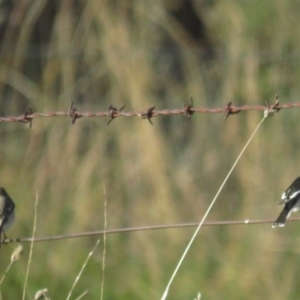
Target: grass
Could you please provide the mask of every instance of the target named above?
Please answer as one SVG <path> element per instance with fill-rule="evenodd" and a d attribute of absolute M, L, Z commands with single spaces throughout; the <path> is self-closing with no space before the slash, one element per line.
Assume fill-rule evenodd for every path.
<path fill-rule="evenodd" d="M 117 107 L 126 106 L 125 110 L 143 110 L 149 107 L 166 108 L 182 107 L 193 96 L 195 106 L 224 107 L 230 100 L 235 104 L 264 104 L 266 99 L 272 104 L 274 93 L 278 93 L 282 102 L 296 102 L 299 98 L 299 42 L 297 25 L 299 5 L 291 1 L 243 2 L 237 1 L 194 2 L 197 14 L 201 17 L 206 27 L 211 56 L 203 56 L 203 44 L 193 38 L 172 14 L 176 3 L 157 1 L 117 2 L 93 1 L 74 3 L 67 1 L 53 4 L 35 1 L 14 8 L 3 38 L 0 68 L 0 115 L 22 114 L 29 106 L 36 111 L 67 110 L 72 100 L 79 110 L 105 110 L 112 104 Z M 80 119 L 71 127 L 71 120 L 64 118 L 34 120 L 31 131 L 24 124 L 8 123 L 0 125 L 0 181 L 16 202 L 17 221 L 8 233 L 8 237 L 31 236 L 34 217 L 35 191 L 39 190 L 39 208 L 37 217 L 36 236 L 79 232 L 103 228 L 103 181 L 106 187 L 108 228 L 193 221 L 199 220 L 239 152 L 261 117 L 257 111 L 230 116 L 223 124 L 221 115 L 193 115 L 189 121 L 180 116 L 155 118 L 153 126 L 139 119 L 116 119 L 107 127 L 105 119 Z M 199 290 L 203 298 L 242 299 L 256 298 L 295 299 L 299 293 L 297 249 L 299 245 L 297 223 L 290 223 L 282 230 L 272 230 L 270 225 L 205 228 L 191 251 L 171 289 L 169 299 L 194 299 Z M 297 109 L 285 110 L 266 122 L 232 175 L 210 215 L 209 220 L 276 218 L 280 211 L 275 207 L 282 192 L 298 174 L 298 137 Z M 104 299 L 159 299 L 175 264 L 192 234 L 190 229 L 172 230 L 144 232 L 107 236 L 106 247 Z M 97 238 L 91 238 L 35 244 L 26 292 L 26 299 L 42 288 L 47 287 L 51 299 L 67 295 L 78 271 Z M 89 290 L 84 298 L 99 299 L 101 292 L 102 254 L 94 253 L 76 287 L 75 296 Z M 26 266 L 26 258 L 10 269 L 1 287 L 2 298 L 20 299 Z M 0 265 L 6 266 L 13 245 L 1 248 Z M 28 257 L 29 245 L 24 244 L 24 258 Z M 0 268 L 1 276 L 6 271 Z"/>

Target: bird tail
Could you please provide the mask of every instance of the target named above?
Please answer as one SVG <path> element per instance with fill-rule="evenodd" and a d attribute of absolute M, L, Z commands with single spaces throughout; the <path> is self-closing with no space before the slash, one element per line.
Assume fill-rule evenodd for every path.
<path fill-rule="evenodd" d="M 281 213 L 275 222 L 273 223 L 272 228 L 274 228 L 278 226 L 280 227 L 284 227 L 285 225 L 286 220 L 288 217 L 290 213 L 290 209 L 286 206 Z"/>

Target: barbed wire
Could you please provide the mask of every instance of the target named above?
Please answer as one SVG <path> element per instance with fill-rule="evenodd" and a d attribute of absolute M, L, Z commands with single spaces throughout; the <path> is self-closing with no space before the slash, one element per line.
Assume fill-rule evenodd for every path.
<path fill-rule="evenodd" d="M 300 102 L 294 103 L 286 103 L 282 105 L 279 105 L 279 99 L 276 94 L 276 100 L 274 104 L 270 106 L 266 102 L 266 106 L 260 105 L 253 105 L 255 106 L 246 105 L 238 107 L 232 105 L 231 101 L 224 107 L 215 108 L 193 107 L 193 101 L 192 97 L 189 105 L 184 105 L 184 108 L 170 109 L 156 110 L 155 107 L 151 107 L 144 111 L 130 112 L 123 111 L 125 105 L 118 109 L 112 105 L 110 105 L 107 111 L 89 112 L 79 112 L 74 106 L 72 102 L 68 111 L 46 112 L 34 112 L 29 108 L 24 114 L 17 116 L 0 117 L 0 122 L 14 122 L 29 123 L 31 128 L 33 119 L 44 117 L 48 118 L 61 116 L 66 117 L 71 117 L 73 125 L 77 119 L 85 117 L 87 118 L 94 117 L 108 117 L 109 119 L 107 125 L 111 123 L 116 117 L 139 117 L 143 119 L 147 119 L 152 125 L 152 118 L 160 116 L 175 115 L 184 114 L 188 119 L 195 113 L 221 113 L 225 114 L 224 121 L 228 116 L 245 111 L 264 111 L 270 113 L 275 113 L 282 109 L 293 108 L 300 107 Z"/>
<path fill-rule="evenodd" d="M 97 236 L 107 234 L 114 234 L 127 233 L 141 231 L 159 230 L 170 229 L 174 229 L 192 227 L 197 227 L 199 224 L 199 222 L 193 222 L 191 223 L 173 224 L 161 225 L 157 225 L 141 226 L 126 228 L 121 228 L 102 230 L 93 231 L 77 233 L 61 235 L 43 237 L 27 238 L 19 238 L 7 239 L 1 242 L 4 244 L 20 242 L 42 242 L 58 240 L 70 239 L 91 236 Z M 274 219 L 270 219 L 252 220 L 247 219 L 243 220 L 218 221 L 206 222 L 201 225 L 207 227 L 216 226 L 251 225 L 269 224 L 273 224 L 275 220 Z M 287 223 L 292 222 L 300 221 L 300 218 L 290 218 Z M 277 230 L 273 229 L 275 231 Z"/>

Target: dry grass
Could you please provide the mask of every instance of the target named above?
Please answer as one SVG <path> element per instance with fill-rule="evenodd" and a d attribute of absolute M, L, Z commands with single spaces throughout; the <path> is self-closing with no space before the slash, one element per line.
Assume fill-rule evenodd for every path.
<path fill-rule="evenodd" d="M 236 104 L 261 104 L 267 99 L 271 102 L 276 91 L 282 101 L 299 101 L 299 32 L 298 28 L 299 4 L 295 1 L 255 1 L 195 1 L 196 10 L 207 28 L 209 50 L 189 34 L 172 13 L 177 1 L 112 1 L 78 1 L 76 10 L 72 1 L 56 3 L 52 12 L 47 1 L 24 2 L 22 8 L 16 6 L 3 37 L 0 67 L 0 114 L 6 115 L 23 113 L 28 106 L 39 111 L 68 108 L 72 99 L 78 108 L 94 110 L 106 109 L 110 104 L 140 111 L 151 106 L 172 108 L 181 106 L 193 96 L 195 105 L 222 106 L 231 100 Z M 0 181 L 16 202 L 17 221 L 8 236 L 30 236 L 34 217 L 35 191 L 40 191 L 36 236 L 76 232 L 103 228 L 103 181 L 106 183 L 108 228 L 136 225 L 199 221 L 242 146 L 262 116 L 255 112 L 233 115 L 223 125 L 221 116 L 196 115 L 189 121 L 177 116 L 154 119 L 154 126 L 137 119 L 116 119 L 107 128 L 105 119 L 78 120 L 73 127 L 67 119 L 36 119 L 31 130 L 22 124 L 1 124 Z M 298 224 L 294 223 L 275 231 L 266 225 L 244 227 L 205 228 L 199 236 L 170 291 L 170 299 L 193 299 L 199 290 L 206 299 L 293 299 L 299 294 L 298 275 Z M 248 219 L 276 217 L 279 212 L 276 205 L 282 191 L 298 174 L 298 113 L 295 109 L 282 111 L 272 119 L 267 120 L 233 174 L 209 217 L 210 220 Z M 180 229 L 108 236 L 106 243 L 105 299 L 158 299 L 178 259 L 191 234 L 191 229 Z M 96 239 L 92 238 L 36 244 L 30 268 L 27 298 L 46 285 L 52 298 L 66 298 L 74 278 Z M 102 250 L 94 253 L 74 291 L 77 296 L 88 290 L 88 299 L 100 299 Z M 1 288 L 2 297 L 9 299 L 21 298 L 25 260 L 10 270 Z M 1 248 L 0 265 L 6 266 L 11 247 Z M 41 60 L 35 47 L 41 39 L 44 44 Z M 24 245 L 25 253 L 29 254 L 29 245 Z"/>

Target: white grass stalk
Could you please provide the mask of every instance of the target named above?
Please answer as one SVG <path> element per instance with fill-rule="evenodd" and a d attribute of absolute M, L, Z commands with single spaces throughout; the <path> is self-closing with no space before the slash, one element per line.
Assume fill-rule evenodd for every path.
<path fill-rule="evenodd" d="M 28 279 L 30 267 L 32 259 L 33 249 L 34 239 L 36 230 L 37 218 L 37 209 L 39 197 L 38 195 L 38 191 L 37 190 L 36 197 L 35 206 L 34 217 L 34 221 L 32 235 L 32 240 L 30 248 L 29 258 L 28 261 L 27 266 L 24 283 L 23 290 L 22 300 L 24 300 L 27 286 Z"/>
<path fill-rule="evenodd" d="M 215 202 L 223 188 L 229 177 L 233 171 L 243 154 L 253 138 L 263 122 L 268 115 L 266 112 L 263 118 L 257 126 L 256 128 L 243 148 L 224 180 L 212 201 L 204 215 L 197 228 L 186 248 L 183 253 L 183 254 L 178 263 L 169 281 L 161 299 L 161 300 L 165 300 L 168 294 L 170 286 L 172 283 L 185 257 L 188 252 L 198 233 L 202 225 L 207 217 L 213 206 Z"/>
<path fill-rule="evenodd" d="M 75 287 L 81 276 L 83 272 L 83 271 L 87 264 L 89 260 L 93 254 L 97 247 L 100 241 L 101 240 L 97 240 L 96 244 L 93 249 L 89 254 L 82 267 L 79 273 L 75 279 L 75 280 L 67 297 L 67 300 L 69 300 Z"/>
<path fill-rule="evenodd" d="M 101 289 L 100 300 L 103 300 L 104 288 L 105 270 L 105 266 L 106 248 L 106 232 L 105 233 L 104 231 L 103 242 L 103 248 L 102 265 L 102 276 Z M 107 200 L 106 193 L 105 184 L 103 184 L 104 194 L 104 230 L 106 231 L 107 225 Z"/>
<path fill-rule="evenodd" d="M 16 249 L 12 253 L 10 262 L 2 277 L 0 281 L 0 288 L 1 290 L 1 286 L 5 278 L 13 263 L 20 259 L 21 255 L 22 255 L 23 249 L 22 245 L 18 245 Z M 2 299 L 1 294 L 0 295 L 0 300 Z"/>
<path fill-rule="evenodd" d="M 89 291 L 87 291 L 83 292 L 78 298 L 75 299 L 78 300 L 79 300 L 83 298 L 88 292 Z"/>

